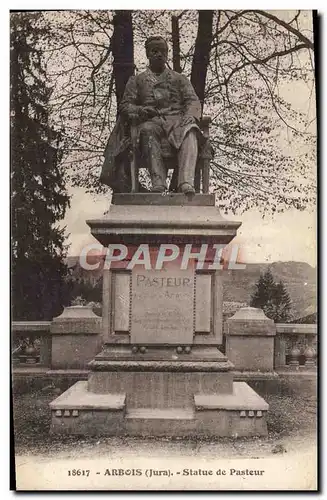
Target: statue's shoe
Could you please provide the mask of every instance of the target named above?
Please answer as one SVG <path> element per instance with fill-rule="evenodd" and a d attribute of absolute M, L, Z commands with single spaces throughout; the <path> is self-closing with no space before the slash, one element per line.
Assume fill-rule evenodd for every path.
<path fill-rule="evenodd" d="M 159 186 L 154 186 L 151 188 L 151 192 L 158 193 L 164 193 L 166 191 L 166 187 L 165 186 L 157 185 Z"/>
<path fill-rule="evenodd" d="M 193 186 L 191 184 L 184 182 L 186 183 L 183 183 L 179 186 L 178 191 L 187 195 L 191 194 L 195 194 L 195 190 Z"/>

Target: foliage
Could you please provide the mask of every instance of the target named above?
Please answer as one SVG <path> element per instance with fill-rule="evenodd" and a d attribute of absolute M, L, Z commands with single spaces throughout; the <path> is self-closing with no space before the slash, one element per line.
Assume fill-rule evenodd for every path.
<path fill-rule="evenodd" d="M 94 283 L 91 282 L 86 279 L 72 277 L 67 280 L 68 293 L 69 297 L 69 303 L 72 305 L 85 305 L 91 302 L 98 303 L 102 303 L 102 277 Z"/>
<path fill-rule="evenodd" d="M 315 96 L 311 13 L 299 11 L 216 11 L 202 22 L 197 10 L 163 11 L 132 11 L 135 71 L 141 71 L 147 66 L 143 45 L 146 37 L 154 33 L 161 33 L 174 48 L 174 67 L 179 67 L 189 77 L 197 73 L 194 69 L 201 62 L 201 72 L 206 75 L 205 82 L 193 82 L 205 100 L 204 113 L 212 116 L 211 137 L 216 154 L 211 166 L 211 190 L 218 193 L 221 206 L 227 211 L 242 211 L 258 207 L 264 212 L 279 212 L 292 207 L 302 210 L 313 206 L 315 197 L 315 159 L 314 100 Z M 42 52 L 47 61 L 48 74 L 55 87 L 52 102 L 53 118 L 64 125 L 69 147 L 66 151 L 65 160 L 69 181 L 94 193 L 106 190 L 98 181 L 105 145 L 116 118 L 116 100 L 115 81 L 113 69 L 114 57 L 112 43 L 115 13 L 108 11 L 62 11 L 58 12 L 43 12 L 43 22 L 49 31 L 48 43 Z M 199 58 L 199 43 L 202 48 L 211 39 L 207 68 Z M 206 26 L 209 33 L 205 40 L 198 34 L 205 33 Z M 295 95 L 303 95 L 304 102 L 300 104 Z M 172 53 L 167 65 L 173 66 Z"/>
<path fill-rule="evenodd" d="M 266 316 L 272 319 L 277 323 L 282 322 L 287 322 L 290 318 L 291 300 L 283 282 L 275 283 L 274 278 L 269 268 L 265 273 L 261 274 L 259 279 L 256 285 L 256 289 L 251 297 L 250 306 L 263 309 Z"/>
<path fill-rule="evenodd" d="M 64 229 L 58 226 L 58 222 L 64 217 L 69 201 L 60 164 L 63 147 L 61 133 L 50 124 L 48 106 L 51 93 L 38 45 L 46 33 L 40 22 L 41 15 L 37 13 L 11 13 L 11 176 L 12 198 L 12 267 L 13 313 L 14 319 L 50 319 L 60 313 L 65 297 L 65 286 L 64 279 L 66 268 L 62 261 L 65 252 L 64 239 Z"/>

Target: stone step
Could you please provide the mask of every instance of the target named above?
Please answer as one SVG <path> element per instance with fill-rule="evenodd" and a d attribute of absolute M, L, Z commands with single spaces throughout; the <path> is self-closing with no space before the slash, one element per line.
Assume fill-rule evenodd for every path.
<path fill-rule="evenodd" d="M 172 437 L 174 436 L 195 435 L 197 425 L 194 410 L 189 408 L 173 408 L 169 409 L 149 408 L 132 408 L 127 411 L 124 420 L 124 429 L 128 435 L 143 436 L 168 436 Z"/>
<path fill-rule="evenodd" d="M 193 372 L 229 372 L 235 366 L 228 361 L 205 361 L 197 360 L 193 361 L 176 359 L 178 360 L 148 360 L 144 359 L 126 360 L 112 360 L 108 361 L 95 359 L 88 364 L 92 372 L 132 372 L 184 372 L 188 373 Z"/>
<path fill-rule="evenodd" d="M 56 411 L 58 416 L 64 415 L 64 411 L 95 410 L 123 411 L 125 407 L 126 395 L 125 393 L 93 393 L 87 390 L 87 381 L 79 381 L 58 397 L 53 401 L 49 405 L 51 409 Z"/>
<path fill-rule="evenodd" d="M 152 408 L 132 408 L 127 411 L 125 418 L 127 419 L 144 420 L 151 420 L 155 419 L 166 420 L 194 420 L 194 410 L 190 408 L 172 408 L 168 409 Z"/>
<path fill-rule="evenodd" d="M 216 197 L 215 194 L 210 194 L 198 193 L 192 196 L 186 196 L 182 193 L 168 193 L 163 196 L 162 194 L 154 193 L 114 193 L 112 199 L 112 204 L 115 205 L 161 205 L 168 206 L 166 205 L 183 206 L 215 206 L 215 201 Z"/>
<path fill-rule="evenodd" d="M 260 397 L 246 382 L 233 382 L 233 392 L 230 394 L 194 394 L 194 400 L 196 411 L 217 410 L 230 410 L 248 411 L 254 414 L 254 412 L 259 412 L 258 416 L 262 416 L 263 411 L 268 411 L 269 406 L 262 397 Z"/>
<path fill-rule="evenodd" d="M 140 352 L 140 346 L 122 345 L 114 345 L 106 344 L 103 349 L 95 358 L 96 363 L 108 361 L 157 361 L 174 363 L 185 362 L 215 362 L 226 363 L 230 369 L 233 366 L 229 363 L 227 357 L 215 347 L 199 346 L 192 346 L 191 352 L 187 353 L 185 351 L 180 353 L 176 352 L 176 345 L 170 347 L 158 345 L 150 345 L 146 346 L 146 352 Z M 89 366 L 100 366 L 91 361 Z M 138 349 L 137 353 L 132 351 L 132 347 Z"/>
<path fill-rule="evenodd" d="M 177 406 L 160 408 L 145 406 L 140 407 L 129 400 L 124 391 L 116 391 L 112 393 L 94 393 L 87 390 L 87 382 L 82 381 L 77 383 L 60 396 L 50 403 L 51 413 L 51 432 L 63 434 L 98 436 L 113 436 L 117 435 L 177 437 L 190 436 L 227 436 L 232 437 L 267 435 L 266 415 L 269 405 L 260 397 L 244 382 L 234 382 L 232 392 L 225 394 L 213 394 L 193 393 L 185 405 L 175 402 Z"/>

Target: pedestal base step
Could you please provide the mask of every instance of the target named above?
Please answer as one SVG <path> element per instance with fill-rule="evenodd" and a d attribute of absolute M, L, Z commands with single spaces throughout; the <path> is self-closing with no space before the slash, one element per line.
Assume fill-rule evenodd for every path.
<path fill-rule="evenodd" d="M 194 397 L 195 406 L 197 411 L 206 410 L 220 410 L 218 409 L 227 410 L 252 411 L 258 411 L 260 412 L 269 410 L 269 406 L 262 397 L 260 397 L 246 382 L 233 382 L 233 394 L 195 394 Z"/>
<path fill-rule="evenodd" d="M 172 408 L 168 409 L 146 408 L 136 408 L 128 410 L 126 415 L 126 419 L 147 419 L 145 420 L 153 419 L 176 420 L 190 420 L 194 419 L 194 410 L 190 409 Z"/>
<path fill-rule="evenodd" d="M 125 430 L 128 435 L 141 436 L 156 436 L 160 437 L 171 436 L 169 437 L 194 435 L 196 427 L 195 413 L 193 409 L 174 408 L 168 409 L 146 408 L 136 408 L 128 411 L 126 415 L 125 424 Z"/>
<path fill-rule="evenodd" d="M 125 409 L 126 393 L 109 393 L 105 394 L 89 392 L 87 389 L 87 381 L 79 381 L 72 386 L 66 391 L 53 401 L 50 404 L 50 410 L 58 412 L 56 416 L 61 416 L 60 411 L 65 410 L 100 410 L 121 411 Z"/>
<path fill-rule="evenodd" d="M 267 434 L 266 415 L 269 405 L 244 382 L 233 383 L 233 392 L 229 394 L 198 394 L 194 396 L 192 407 L 170 408 L 130 408 L 126 409 L 126 397 L 125 393 L 117 394 L 100 394 L 87 391 L 87 382 L 78 382 L 50 404 L 52 416 L 51 432 L 88 436 L 97 435 L 109 436 L 116 435 L 186 437 L 221 437 L 261 436 Z"/>

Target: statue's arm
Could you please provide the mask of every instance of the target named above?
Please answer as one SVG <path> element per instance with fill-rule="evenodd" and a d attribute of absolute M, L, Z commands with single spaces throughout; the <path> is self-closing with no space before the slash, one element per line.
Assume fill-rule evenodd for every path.
<path fill-rule="evenodd" d="M 120 105 L 120 114 L 127 119 L 139 114 L 140 106 L 137 104 L 138 100 L 138 93 L 137 88 L 136 77 L 132 75 L 129 79 L 126 85 L 125 89 Z"/>
<path fill-rule="evenodd" d="M 184 116 L 191 116 L 197 120 L 200 120 L 201 116 L 201 106 L 200 102 L 190 81 L 183 75 L 181 75 L 181 89 L 183 98 L 184 112 Z"/>
<path fill-rule="evenodd" d="M 139 103 L 139 98 L 136 77 L 132 76 L 127 82 L 121 103 L 119 108 L 121 116 L 127 121 L 132 121 L 133 119 L 140 122 L 145 121 L 157 115 L 158 113 L 156 109 L 150 106 L 144 106 Z"/>

